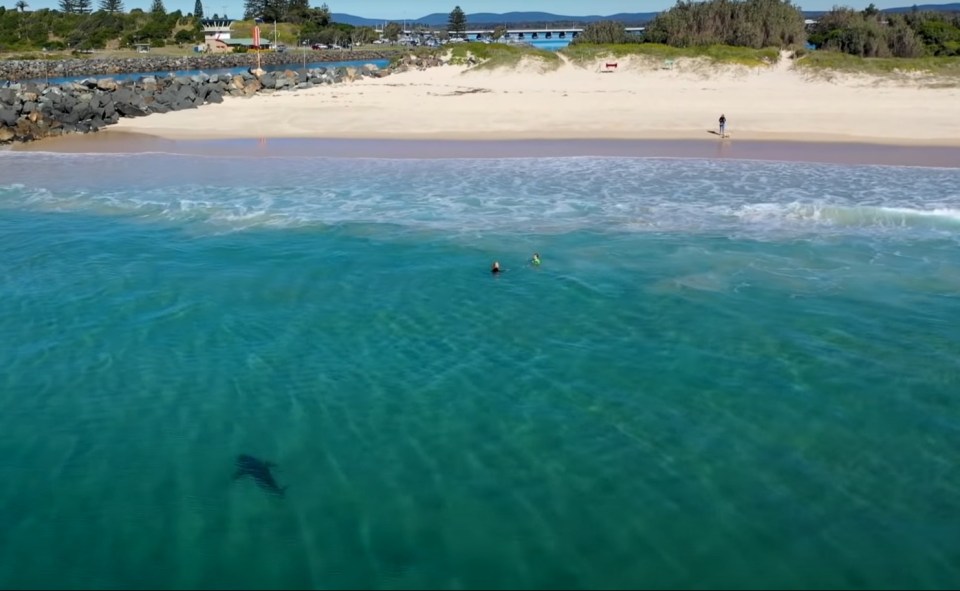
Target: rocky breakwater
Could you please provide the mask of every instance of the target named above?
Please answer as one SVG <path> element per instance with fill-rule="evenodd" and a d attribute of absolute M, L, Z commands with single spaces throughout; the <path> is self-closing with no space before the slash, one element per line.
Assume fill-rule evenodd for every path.
<path fill-rule="evenodd" d="M 50 78 L 85 76 L 99 77 L 112 75 L 145 73 L 164 74 L 177 71 L 237 68 L 250 66 L 256 60 L 251 53 L 226 53 L 179 57 L 163 56 L 148 56 L 132 58 L 105 58 L 50 60 L 0 60 L 0 82 L 11 81 L 43 80 Z M 340 61 L 373 61 L 397 57 L 397 52 L 381 51 L 309 51 L 305 57 L 299 51 L 285 52 L 263 52 L 260 62 L 264 65 L 289 65 L 293 67 L 305 59 L 309 62 Z"/>
<path fill-rule="evenodd" d="M 108 78 L 90 78 L 80 82 L 51 85 L 29 83 L 0 88 L 0 143 L 25 142 L 64 134 L 93 132 L 118 121 L 122 117 L 135 117 L 199 107 L 204 104 L 222 102 L 226 96 L 249 97 L 256 94 L 299 89 L 357 80 L 364 77 L 385 77 L 393 72 L 437 66 L 443 62 L 434 58 L 405 58 L 391 68 L 379 69 L 371 64 L 359 68 L 311 69 L 302 74 L 294 71 L 274 72 L 249 72 L 232 76 L 222 76 L 201 74 L 187 77 L 168 76 L 164 77 L 145 76 L 135 81 L 118 82 Z"/>

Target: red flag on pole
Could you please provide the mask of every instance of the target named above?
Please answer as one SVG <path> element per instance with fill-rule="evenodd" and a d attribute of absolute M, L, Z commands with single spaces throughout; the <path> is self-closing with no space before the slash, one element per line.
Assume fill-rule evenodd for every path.
<path fill-rule="evenodd" d="M 253 30 L 253 44 L 255 48 L 259 49 L 260 45 L 260 31 L 259 26 L 255 26 Z"/>

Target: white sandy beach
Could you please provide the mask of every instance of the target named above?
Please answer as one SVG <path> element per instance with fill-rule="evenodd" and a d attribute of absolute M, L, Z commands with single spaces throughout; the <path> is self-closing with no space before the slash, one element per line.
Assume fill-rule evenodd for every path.
<path fill-rule="evenodd" d="M 896 80 L 846 75 L 816 80 L 795 69 L 788 58 L 769 68 L 712 67 L 694 60 L 678 60 L 672 69 L 635 58 L 620 58 L 613 73 L 566 63 L 555 71 L 541 72 L 535 63 L 512 70 L 478 71 L 451 65 L 329 86 L 243 98 L 226 98 L 222 104 L 134 119 L 123 119 L 106 133 L 134 132 L 174 139 L 211 139 L 249 137 L 292 138 L 449 139 L 714 139 L 719 114 L 727 115 L 727 129 L 733 139 L 827 142 L 860 142 L 903 145 L 960 146 L 960 87 L 944 87 L 913 79 Z"/>

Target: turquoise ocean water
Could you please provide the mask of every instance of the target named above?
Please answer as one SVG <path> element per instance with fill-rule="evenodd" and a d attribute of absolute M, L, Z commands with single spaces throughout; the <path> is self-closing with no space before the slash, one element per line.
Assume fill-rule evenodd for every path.
<path fill-rule="evenodd" d="M 656 158 L 370 159 L 216 157 L 5 152 L 0 157 L 0 583 L 1 588 L 543 588 L 949 588 L 960 581 L 960 170 Z M 273 462 L 282 498 L 233 475 L 238 453 Z M 494 259 L 506 270 L 496 278 L 487 271 Z M 536 250 L 544 264 L 526 264 Z"/>

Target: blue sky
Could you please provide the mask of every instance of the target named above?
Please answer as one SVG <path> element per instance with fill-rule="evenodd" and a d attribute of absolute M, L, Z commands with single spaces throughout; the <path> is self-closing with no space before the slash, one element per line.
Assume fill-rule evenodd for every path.
<path fill-rule="evenodd" d="M 442 0 L 327 0 L 327 4 L 334 13 L 346 13 L 369 18 L 392 19 L 415 19 L 434 12 L 450 12 L 458 3 L 466 13 L 488 12 L 541 11 L 558 14 L 577 15 L 595 14 L 604 15 L 626 12 L 650 12 L 662 10 L 676 4 L 673 0 Z M 208 14 L 219 13 L 235 18 L 242 16 L 243 0 L 203 0 L 204 11 Z M 806 10 L 827 10 L 836 5 L 849 6 L 860 9 L 868 5 L 869 1 L 853 0 L 846 2 L 835 0 L 795 0 L 795 4 Z M 181 10 L 185 13 L 193 11 L 195 0 L 164 0 L 168 11 Z M 873 0 L 878 8 L 885 8 L 925 3 L 918 0 Z M 57 7 L 58 0 L 27 0 L 30 9 Z M 126 10 L 134 8 L 148 9 L 152 0 L 124 0 Z M 0 5 L 12 8 L 16 0 L 0 0 Z M 316 6 L 322 4 L 322 0 L 311 0 L 311 5 Z M 98 5 L 100 0 L 93 0 L 94 5 Z"/>

